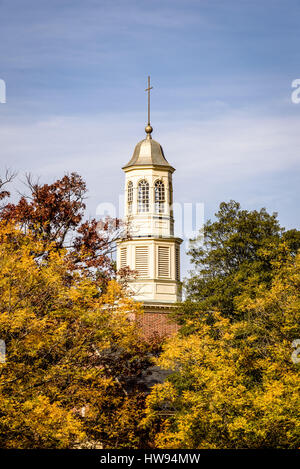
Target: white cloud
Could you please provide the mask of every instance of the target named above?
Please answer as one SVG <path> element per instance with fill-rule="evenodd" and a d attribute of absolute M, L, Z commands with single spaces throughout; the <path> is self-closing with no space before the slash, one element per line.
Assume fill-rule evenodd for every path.
<path fill-rule="evenodd" d="M 299 119 L 295 117 L 283 118 L 261 117 L 257 116 L 247 117 L 232 113 L 226 116 L 209 121 L 185 123 L 183 128 L 175 135 L 168 133 L 165 139 L 171 154 L 175 154 L 178 159 L 177 168 L 192 173 L 199 171 L 205 178 L 210 176 L 219 179 L 233 180 L 237 178 L 243 178 L 257 174 L 291 169 L 299 166 L 300 146 Z"/>
<path fill-rule="evenodd" d="M 247 193 L 247 202 L 252 200 L 254 207 L 258 209 L 268 203 L 272 210 L 281 205 L 281 210 L 291 210 L 291 206 L 296 203 L 298 187 L 291 187 L 287 194 L 286 185 L 274 188 L 275 184 L 272 178 L 280 180 L 280 174 L 294 174 L 299 165 L 300 144 L 299 123 L 296 117 L 283 118 L 250 116 L 240 113 L 229 112 L 222 117 L 195 122 L 187 120 L 171 122 L 169 115 L 159 115 L 154 136 L 163 146 L 167 159 L 177 170 L 175 174 L 175 200 L 182 202 L 205 202 L 206 206 L 213 205 L 214 212 L 220 201 L 233 197 L 243 202 Z M 42 182 L 51 181 L 62 176 L 66 172 L 76 171 L 83 176 L 89 189 L 88 212 L 89 216 L 95 216 L 97 204 L 105 202 L 118 203 L 118 197 L 123 191 L 123 174 L 121 168 L 131 157 L 135 145 L 143 136 L 143 124 L 140 117 L 135 114 L 118 116 L 112 114 L 71 117 L 67 116 L 53 117 L 34 122 L 2 123 L 0 130 L 2 173 L 5 166 L 19 171 L 19 176 L 30 171 L 35 177 L 40 176 Z M 183 272 L 188 269 L 187 260 L 183 260 Z M 20 189 L 20 183 L 16 180 L 16 184 Z M 294 218 L 295 226 L 298 221 Z"/>
<path fill-rule="evenodd" d="M 191 122 L 187 121 L 170 123 L 170 117 L 158 116 L 162 122 L 155 125 L 160 131 L 153 135 L 163 145 L 167 159 L 177 168 L 178 179 L 221 181 L 234 181 L 261 174 L 295 169 L 299 165 L 300 147 L 299 121 L 296 117 L 282 118 L 247 116 L 231 112 L 224 116 L 207 121 Z M 118 116 L 112 115 L 102 115 L 71 117 L 67 116 L 53 117 L 36 122 L 15 124 L 2 122 L 0 133 L 3 163 L 23 171 L 29 171 L 48 178 L 58 176 L 64 172 L 75 170 L 83 173 L 89 178 L 94 179 L 97 174 L 101 177 L 113 181 L 120 173 L 120 167 L 128 161 L 135 145 L 143 136 L 143 124 L 138 122 L 137 116 L 133 114 Z"/>

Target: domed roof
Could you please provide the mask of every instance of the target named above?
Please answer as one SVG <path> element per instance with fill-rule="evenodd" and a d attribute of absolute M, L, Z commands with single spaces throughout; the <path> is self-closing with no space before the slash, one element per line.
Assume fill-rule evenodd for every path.
<path fill-rule="evenodd" d="M 161 146 L 157 141 L 153 140 L 149 134 L 148 134 L 146 138 L 138 143 L 135 148 L 133 155 L 130 161 L 122 168 L 124 169 L 129 167 L 138 165 L 141 166 L 148 165 L 159 166 L 163 166 L 168 168 L 174 170 L 165 158 L 163 150 Z"/>

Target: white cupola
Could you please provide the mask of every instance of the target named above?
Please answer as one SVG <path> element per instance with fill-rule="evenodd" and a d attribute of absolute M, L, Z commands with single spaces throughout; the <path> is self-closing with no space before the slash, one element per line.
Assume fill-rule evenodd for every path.
<path fill-rule="evenodd" d="M 151 135 L 153 130 L 150 124 L 150 116 L 148 111 L 148 124 L 145 129 L 147 137 L 136 145 L 131 159 L 123 168 L 125 175 L 125 213 L 126 221 L 129 225 L 130 238 L 126 240 L 119 240 L 117 244 L 117 269 L 127 267 L 138 272 L 138 277 L 131 280 L 128 285 L 132 290 L 136 300 L 149 304 L 175 303 L 181 301 L 180 266 L 180 245 L 183 240 L 174 237 L 173 200 L 173 194 L 172 175 L 175 170 L 166 159 L 161 145 L 153 139 Z M 148 86 L 148 92 L 152 89 Z"/>

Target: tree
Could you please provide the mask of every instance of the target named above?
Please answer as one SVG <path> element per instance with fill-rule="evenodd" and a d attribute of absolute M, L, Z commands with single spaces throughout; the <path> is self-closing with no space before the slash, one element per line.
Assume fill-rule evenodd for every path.
<path fill-rule="evenodd" d="M 87 192 L 86 185 L 80 175 L 72 173 L 50 184 L 33 183 L 31 176 L 27 176 L 27 186 L 29 190 L 29 195 L 21 197 L 17 204 L 7 203 L 0 212 L 2 220 L 17 222 L 24 231 L 28 230 L 38 238 L 39 242 L 54 243 L 52 249 L 66 248 L 68 252 L 69 267 L 75 269 L 84 271 L 104 285 L 116 273 L 111 257 L 115 244 L 115 240 L 123 234 L 124 228 L 118 219 L 108 219 L 100 224 L 94 219 L 84 221 L 85 201 Z M 37 255 L 44 255 L 46 249 L 42 249 Z M 6 191 L 5 196 L 10 195 Z"/>
<path fill-rule="evenodd" d="M 151 363 L 148 345 L 141 340 L 136 324 L 128 319 L 130 314 L 140 315 L 140 306 L 127 296 L 115 280 L 109 281 L 105 292 L 101 292 L 98 282 L 82 271 L 74 271 L 67 249 L 58 249 L 55 240 L 45 242 L 44 234 L 21 229 L 12 223 L 2 221 L 0 225 L 0 338 L 6 342 L 6 362 L 0 364 L 0 448 L 67 448 L 95 441 L 106 447 L 135 447 L 145 444 L 145 431 L 137 429 L 143 409 L 143 395 L 135 384 L 128 390 L 126 380 L 140 374 Z M 46 252 L 47 256 L 40 256 L 40 252 Z"/>
<path fill-rule="evenodd" d="M 16 177 L 16 173 L 7 169 L 5 172 L 5 173 L 4 177 L 0 177 L 0 201 L 5 201 L 3 200 L 10 196 L 10 192 L 4 187 L 8 184 L 11 183 L 14 178 Z M 0 205 L 0 211 L 4 208 L 2 207 L 6 205 L 5 204 L 1 204 L 3 205 Z"/>
<path fill-rule="evenodd" d="M 236 319 L 243 318 L 243 312 L 236 310 L 235 301 L 245 290 L 260 284 L 266 287 L 270 286 L 273 276 L 273 264 L 276 259 L 286 259 L 287 254 L 296 253 L 300 246 L 300 233 L 296 230 L 285 231 L 279 224 L 276 214 L 269 215 L 265 209 L 250 211 L 242 210 L 239 203 L 232 201 L 228 203 L 221 203 L 214 222 L 208 221 L 204 227 L 204 242 L 203 240 L 203 231 L 196 239 L 191 241 L 190 255 L 191 261 L 195 268 L 186 284 L 187 290 L 187 299 L 177 317 L 181 324 L 185 324 L 187 320 L 194 317 L 202 312 L 213 310 L 221 311 L 225 316 Z"/>
<path fill-rule="evenodd" d="M 300 448 L 300 424 L 299 420 L 300 398 L 300 365 L 291 359 L 293 341 L 300 338 L 300 254 L 291 254 L 284 263 L 276 263 L 270 288 L 261 283 L 256 286 L 255 298 L 244 295 L 240 296 L 238 306 L 247 312 L 243 320 L 234 322 L 220 313 L 213 311 L 193 320 L 192 335 L 178 335 L 167 342 L 157 364 L 166 369 L 174 371 L 165 383 L 155 387 L 148 399 L 147 414 L 143 424 L 151 429 L 154 442 L 158 448 Z"/>

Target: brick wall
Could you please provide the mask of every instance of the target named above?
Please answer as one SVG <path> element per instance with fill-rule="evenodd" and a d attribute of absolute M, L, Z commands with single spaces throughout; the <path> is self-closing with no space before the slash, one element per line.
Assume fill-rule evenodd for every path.
<path fill-rule="evenodd" d="M 169 336 L 177 332 L 179 328 L 177 324 L 171 321 L 168 313 L 158 312 L 145 312 L 142 316 L 138 318 L 138 322 L 142 329 L 143 333 L 147 338 L 152 336 L 153 334 L 157 334 L 161 336 Z"/>

